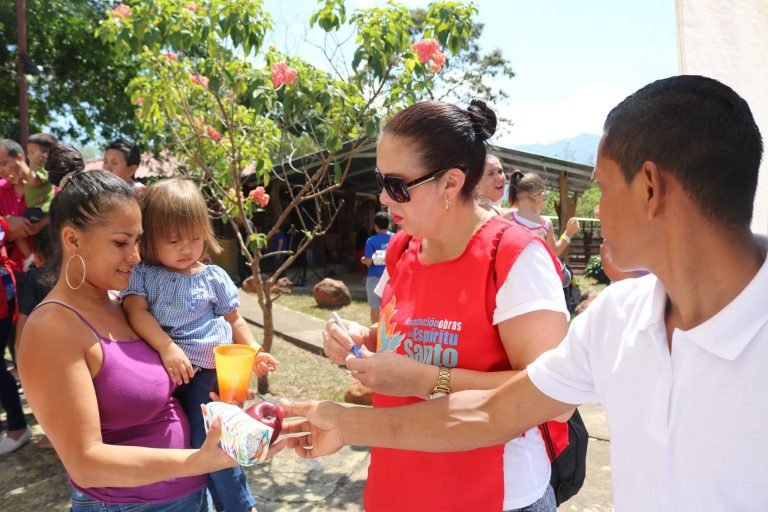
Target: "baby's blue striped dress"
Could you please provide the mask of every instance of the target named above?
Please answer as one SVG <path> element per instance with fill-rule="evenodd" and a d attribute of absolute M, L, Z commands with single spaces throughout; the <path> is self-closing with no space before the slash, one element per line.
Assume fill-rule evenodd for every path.
<path fill-rule="evenodd" d="M 200 272 L 190 275 L 169 271 L 159 266 L 140 263 L 134 268 L 127 288 L 120 293 L 122 297 L 134 294 L 144 297 L 148 303 L 150 312 L 165 331 L 184 352 L 192 364 L 207 369 L 215 368 L 213 348 L 220 345 L 232 343 L 232 330 L 230 324 L 224 319 L 225 315 L 239 308 L 239 297 L 237 289 L 225 271 L 216 265 L 208 265 Z"/>

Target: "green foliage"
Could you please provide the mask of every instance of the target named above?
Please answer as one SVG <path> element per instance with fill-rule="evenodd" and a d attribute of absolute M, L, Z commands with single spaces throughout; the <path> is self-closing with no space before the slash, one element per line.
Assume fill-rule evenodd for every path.
<path fill-rule="evenodd" d="M 604 284 L 608 284 L 610 281 L 604 272 L 602 265 L 600 256 L 598 255 L 591 256 L 586 265 L 584 271 L 584 275 L 591 278 L 595 279 L 599 283 Z"/>
<path fill-rule="evenodd" d="M 596 182 L 592 182 L 589 187 L 585 190 L 579 198 L 576 208 L 576 216 L 581 217 L 594 218 L 594 211 L 599 202 L 600 196 L 600 192 Z"/>
<path fill-rule="evenodd" d="M 466 104 L 473 98 L 481 98 L 493 104 L 508 98 L 500 79 L 505 78 L 510 79 L 515 76 L 511 65 L 500 49 L 494 49 L 487 53 L 482 53 L 479 46 L 479 40 L 484 28 L 483 24 L 473 22 L 478 10 L 473 4 L 464 5 L 453 2 L 437 2 L 430 5 L 429 10 L 415 9 L 411 11 L 411 16 L 417 31 L 422 30 L 427 34 L 431 34 L 453 53 L 444 70 L 436 87 L 435 96 L 440 99 Z M 445 32 L 455 23 L 458 23 L 459 38 Z"/>
<path fill-rule="evenodd" d="M 476 8 L 452 1 L 431 5 L 420 30 L 416 31 L 408 10 L 392 2 L 383 8 L 358 9 L 348 17 L 342 0 L 323 0 L 309 23 L 331 32 L 347 24 L 356 31 L 356 47 L 349 75 L 326 72 L 293 55 L 262 46 L 272 23 L 260 0 L 134 0 L 107 13 L 98 30 L 99 39 L 134 62 L 139 70 L 127 87 L 147 143 L 158 149 L 169 149 L 180 162 L 179 171 L 200 183 L 216 214 L 237 230 L 237 225 L 247 226 L 246 236 L 240 239 L 240 248 L 255 269 L 267 250 L 270 240 L 290 214 L 298 217 L 303 238 L 297 250 L 266 281 L 254 272 L 257 293 L 267 319 L 271 312 L 270 288 L 281 274 L 315 237 L 325 234 L 341 206 L 333 192 L 342 184 L 349 170 L 349 156 L 363 140 L 376 138 L 384 116 L 428 95 L 440 70 L 429 63 L 422 63 L 411 45 L 419 39 L 432 36 L 454 55 L 463 52 L 472 38 Z M 242 176 L 245 171 L 254 173 L 257 182 L 270 189 L 274 225 L 262 232 L 254 231 L 246 221 L 257 208 L 258 197 L 242 197 Z M 322 150 L 323 154 L 311 170 L 291 168 L 290 162 L 294 157 Z M 282 205 L 280 190 L 289 201 Z"/>
<path fill-rule="evenodd" d="M 312 15 L 309 22 L 310 27 L 317 25 L 327 32 L 339 29 L 346 20 L 346 10 L 343 0 L 324 0 L 324 4 L 322 8 Z"/>
<path fill-rule="evenodd" d="M 84 143 L 95 139 L 99 142 L 109 141 L 119 135 L 138 138 L 138 130 L 129 96 L 124 91 L 127 84 L 139 71 L 138 63 L 109 44 L 94 37 L 94 32 L 106 9 L 114 5 L 112 1 L 90 0 L 26 0 L 28 57 L 43 70 L 39 76 L 31 77 L 28 91 L 31 132 L 40 131 L 55 120 L 52 132 Z M 19 129 L 19 103 L 18 98 L 16 1 L 0 2 L 0 97 L 0 133 L 18 139 Z"/>

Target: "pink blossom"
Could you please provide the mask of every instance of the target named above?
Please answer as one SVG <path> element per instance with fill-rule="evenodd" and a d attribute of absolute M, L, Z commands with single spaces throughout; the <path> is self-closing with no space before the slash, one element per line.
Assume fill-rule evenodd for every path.
<path fill-rule="evenodd" d="M 120 4 L 112 11 L 111 16 L 116 19 L 125 18 L 131 16 L 132 12 L 131 8 L 124 4 Z"/>
<path fill-rule="evenodd" d="M 430 38 L 428 39 L 423 39 L 415 43 L 413 43 L 412 48 L 416 53 L 421 63 L 425 63 L 429 61 L 435 53 L 440 51 L 440 44 L 434 39 Z"/>
<path fill-rule="evenodd" d="M 190 2 L 190 3 L 187 7 L 187 9 L 191 12 L 195 12 L 198 10 L 198 6 L 196 2 L 192 1 L 194 2 Z"/>
<path fill-rule="evenodd" d="M 163 54 L 165 58 L 165 59 L 170 62 L 178 62 L 179 58 L 177 54 L 171 51 L 167 51 Z"/>
<path fill-rule="evenodd" d="M 298 73 L 296 69 L 292 68 L 288 68 L 285 73 L 285 82 L 288 86 L 296 82 Z"/>
<path fill-rule="evenodd" d="M 221 140 L 222 137 L 221 134 L 212 127 L 207 125 L 206 130 L 208 135 L 212 140 L 217 141 Z"/>
<path fill-rule="evenodd" d="M 207 88 L 209 83 L 209 78 L 202 75 L 197 74 L 195 75 L 190 75 L 190 79 L 192 82 L 202 86 L 202 87 Z"/>
<path fill-rule="evenodd" d="M 271 197 L 265 192 L 265 188 L 263 186 L 259 186 L 250 191 L 248 196 L 251 200 L 258 203 L 261 208 L 263 208 L 267 206 Z"/>
<path fill-rule="evenodd" d="M 196 117 L 194 120 L 195 124 L 200 127 L 204 126 L 204 122 L 203 118 L 199 117 Z"/>
<path fill-rule="evenodd" d="M 253 200 L 257 202 L 260 202 L 262 197 L 265 195 L 265 188 L 262 186 L 257 186 L 257 187 L 250 191 L 248 197 Z"/>
<path fill-rule="evenodd" d="M 143 97 L 136 97 L 138 98 L 134 99 L 132 103 L 137 106 L 140 106 L 144 104 L 145 98 Z"/>
<path fill-rule="evenodd" d="M 445 64 L 446 60 L 446 55 L 438 51 L 431 57 L 432 63 L 430 69 L 431 72 L 436 73 L 440 72 Z"/>
<path fill-rule="evenodd" d="M 284 84 L 290 85 L 294 83 L 297 79 L 298 74 L 297 70 L 293 68 L 289 68 L 285 62 L 273 63 L 271 70 L 273 88 L 277 89 Z"/>

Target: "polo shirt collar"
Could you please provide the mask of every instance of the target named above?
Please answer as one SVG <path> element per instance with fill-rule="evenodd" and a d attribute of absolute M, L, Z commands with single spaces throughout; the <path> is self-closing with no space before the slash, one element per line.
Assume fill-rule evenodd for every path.
<path fill-rule="evenodd" d="M 757 333 L 768 321 L 768 310 L 765 306 L 765 299 L 768 294 L 768 258 L 766 258 L 755 276 L 736 298 L 715 315 L 703 323 L 689 330 L 684 332 L 684 336 L 698 345 L 705 350 L 724 359 L 733 361 L 740 355 Z M 764 256 L 768 247 L 768 236 L 755 234 L 755 240 L 762 249 Z"/>
<path fill-rule="evenodd" d="M 636 278 L 638 287 L 648 287 L 652 288 L 650 301 L 645 301 L 641 306 L 638 318 L 638 328 L 641 332 L 660 328 L 664 331 L 664 323 L 665 311 L 667 300 L 667 294 L 660 280 L 654 274 Z M 647 295 L 642 292 L 641 297 Z"/>

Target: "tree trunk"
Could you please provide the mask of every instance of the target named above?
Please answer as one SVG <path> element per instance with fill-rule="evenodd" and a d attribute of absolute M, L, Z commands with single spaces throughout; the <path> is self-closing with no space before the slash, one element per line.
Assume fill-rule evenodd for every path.
<path fill-rule="evenodd" d="M 264 337 L 262 343 L 262 348 L 266 351 L 271 353 L 272 343 L 274 336 L 273 303 L 271 295 L 271 283 L 268 281 L 263 283 L 264 301 L 262 306 L 263 324 L 263 333 Z M 269 383 L 268 374 L 258 378 L 258 392 L 263 395 L 269 392 Z"/>

